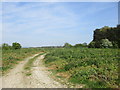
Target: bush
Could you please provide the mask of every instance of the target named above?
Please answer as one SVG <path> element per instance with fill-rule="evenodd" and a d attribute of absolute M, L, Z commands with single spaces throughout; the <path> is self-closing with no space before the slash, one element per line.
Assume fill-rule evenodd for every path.
<path fill-rule="evenodd" d="M 112 42 L 113 46 L 113 48 L 119 48 L 118 43 L 116 42 Z"/>
<path fill-rule="evenodd" d="M 95 48 L 95 42 L 94 41 L 90 42 L 91 43 L 87 46 L 90 48 Z"/>
<path fill-rule="evenodd" d="M 103 48 L 109 48 L 113 47 L 112 42 L 111 42 L 107 39 L 102 39 L 101 42 L 100 47 Z"/>
<path fill-rule="evenodd" d="M 77 44 L 73 47 L 87 47 L 87 43 L 82 43 L 84 44 Z"/>
<path fill-rule="evenodd" d="M 107 39 L 103 39 L 99 41 L 95 41 L 89 42 L 91 43 L 87 46 L 90 48 L 112 48 L 113 46 L 112 42 L 111 42 Z M 115 49 L 117 46 L 117 44 L 114 44 Z"/>
<path fill-rule="evenodd" d="M 3 43 L 2 45 L 2 49 L 7 50 L 11 49 L 11 46 L 6 43 Z"/>
<path fill-rule="evenodd" d="M 64 43 L 66 44 L 62 47 L 68 48 L 72 47 L 72 45 L 68 43 Z"/>
<path fill-rule="evenodd" d="M 16 43 L 12 43 L 12 48 L 15 49 L 20 49 L 21 47 L 21 45 L 19 43 L 15 42 Z"/>

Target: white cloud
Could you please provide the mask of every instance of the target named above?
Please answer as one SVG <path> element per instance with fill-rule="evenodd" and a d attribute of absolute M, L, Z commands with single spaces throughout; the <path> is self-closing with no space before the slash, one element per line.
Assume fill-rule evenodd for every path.
<path fill-rule="evenodd" d="M 84 8 L 85 6 L 83 7 L 83 11 L 81 7 L 81 11 L 82 10 L 80 14 L 77 14 L 68 7 L 64 5 L 59 5 L 59 3 L 53 3 L 55 2 L 49 3 L 16 3 L 12 2 L 14 3 L 3 3 L 3 24 L 4 40 L 5 42 L 9 42 L 10 43 L 15 41 L 19 41 L 27 46 L 31 45 L 31 46 L 35 44 L 36 45 L 38 45 L 38 41 L 42 41 L 42 44 L 54 43 L 58 44 L 59 43 L 63 43 L 68 40 L 69 41 L 75 42 L 79 35 L 77 37 L 76 34 L 74 32 L 78 30 L 78 27 L 83 30 L 88 30 L 86 29 L 90 27 L 85 27 L 91 25 L 90 21 L 86 22 L 85 23 L 83 19 L 85 18 L 89 15 L 91 14 L 95 14 L 95 13 L 109 8 L 108 6 L 100 7 L 93 5 L 90 7 Z M 80 37 L 85 37 L 81 32 L 77 32 L 81 34 Z M 84 26 L 85 28 L 81 27 Z M 74 29 L 77 28 L 77 30 Z M 29 43 L 32 42 L 31 44 Z M 78 11 L 80 10 L 76 10 Z M 95 8 L 96 7 L 98 8 Z M 26 43 L 28 44 L 25 44 Z"/>
<path fill-rule="evenodd" d="M 53 3 L 44 3 L 42 4 L 32 3 L 21 6 L 23 7 L 18 7 L 16 3 L 6 3 L 2 5 L 8 5 L 6 6 L 2 6 L 4 7 L 3 18 L 3 33 L 4 41 L 10 42 L 14 42 L 16 40 L 21 41 L 23 44 L 26 39 L 26 42 L 30 41 L 28 39 L 28 38 L 32 38 L 31 39 L 39 36 L 39 34 L 44 34 L 50 37 L 51 36 L 59 37 L 63 37 L 65 36 L 64 31 L 61 29 L 66 28 L 71 28 L 76 26 L 77 25 L 76 21 L 76 17 L 74 13 L 70 12 L 67 8 L 57 5 L 56 5 Z M 55 31 L 59 31 L 61 33 L 59 33 Z M 48 37 L 45 37 L 45 41 L 46 39 Z M 21 40 L 24 40 L 23 43 Z M 53 6 L 50 4 L 54 4 Z M 61 32 L 62 30 L 63 32 Z M 44 37 L 43 35 L 42 37 Z M 11 41 L 10 39 L 11 37 Z M 32 42 L 34 42 L 33 40 Z M 46 43 L 47 41 L 44 43 Z M 52 8 L 49 8 L 50 7 Z M 27 34 L 24 34 L 25 33 Z"/>
<path fill-rule="evenodd" d="M 4 12 L 5 12 L 3 17 L 4 18 L 3 21 L 4 19 L 5 28 L 8 28 L 4 30 L 9 30 L 10 33 L 12 29 L 13 33 L 15 29 L 15 32 L 19 31 L 21 30 L 21 31 L 30 29 L 30 28 L 35 30 L 35 28 L 44 28 L 44 30 L 46 30 L 54 28 L 58 29 L 57 28 L 69 27 L 73 27 L 77 24 L 75 22 L 76 17 L 74 13 L 70 12 L 64 7 L 55 6 L 51 9 L 45 7 L 46 5 L 50 5 L 49 4 L 45 4 L 45 6 L 42 5 L 42 7 L 37 4 L 38 6 L 36 7 L 40 9 L 34 9 L 28 5 L 26 6 L 28 7 L 24 6 L 21 8 L 17 9 L 15 5 L 9 6 L 8 4 L 7 8 L 10 8 L 6 10 L 6 6 Z M 15 10 L 13 9 L 16 8 Z M 10 13 L 12 14 L 9 14 Z"/>

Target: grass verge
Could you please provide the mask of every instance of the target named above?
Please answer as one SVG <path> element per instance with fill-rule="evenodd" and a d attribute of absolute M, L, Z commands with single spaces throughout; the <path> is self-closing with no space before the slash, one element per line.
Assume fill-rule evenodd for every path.
<path fill-rule="evenodd" d="M 1 64 L 0 62 L 1 66 L 0 70 L 2 73 L 2 75 L 4 75 L 8 73 L 10 69 L 11 70 L 13 67 L 14 69 L 14 66 L 18 64 L 18 63 L 22 61 L 26 58 L 34 54 L 39 53 L 43 51 L 44 53 L 44 50 L 40 48 L 20 48 L 22 49 L 12 50 L 14 49 L 8 50 L 3 50 L 5 49 L 1 50 L 0 48 L 0 53 L 2 53 L 2 57 L 0 59 Z"/>

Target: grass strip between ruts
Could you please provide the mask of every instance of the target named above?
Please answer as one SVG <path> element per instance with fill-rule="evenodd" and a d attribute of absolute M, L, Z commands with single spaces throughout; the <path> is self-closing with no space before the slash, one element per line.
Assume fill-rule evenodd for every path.
<path fill-rule="evenodd" d="M 40 54 L 31 59 L 25 64 L 24 68 L 26 76 L 30 76 L 31 74 L 31 68 L 35 59 L 41 55 L 45 54 L 44 53 L 40 53 Z"/>

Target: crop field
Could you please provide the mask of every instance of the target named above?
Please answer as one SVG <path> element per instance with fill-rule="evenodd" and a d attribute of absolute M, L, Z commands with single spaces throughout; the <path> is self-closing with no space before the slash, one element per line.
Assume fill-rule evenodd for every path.
<path fill-rule="evenodd" d="M 46 55 L 45 60 L 45 65 L 50 68 L 51 71 L 55 72 L 56 77 L 63 79 L 67 79 L 68 82 L 75 84 L 79 84 L 85 86 L 83 87 L 92 88 L 117 88 L 120 81 L 118 79 L 118 70 L 119 56 L 120 50 L 118 49 L 105 49 L 81 48 L 55 48 L 53 49 L 47 49 L 48 54 Z"/>
<path fill-rule="evenodd" d="M 21 48 L 23 49 L 13 50 L 15 49 L 5 50 L 3 48 L 2 53 L 2 67 L 1 67 L 3 75 L 6 71 L 7 71 L 14 67 L 14 65 L 15 65 L 29 56 L 33 55 L 34 54 L 38 53 L 42 50 L 38 48 Z"/>

